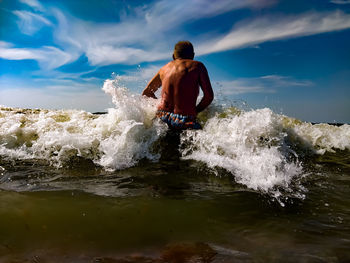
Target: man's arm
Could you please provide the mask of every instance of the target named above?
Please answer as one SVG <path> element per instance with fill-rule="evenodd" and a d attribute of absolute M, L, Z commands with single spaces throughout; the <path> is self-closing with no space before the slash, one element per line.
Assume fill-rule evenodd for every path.
<path fill-rule="evenodd" d="M 161 88 L 162 83 L 161 81 L 159 71 L 150 81 L 144 90 L 143 89 L 142 95 L 156 99 L 158 98 L 155 96 L 155 92 L 157 91 L 160 86 Z"/>
<path fill-rule="evenodd" d="M 201 88 L 203 92 L 203 97 L 200 102 L 196 107 L 196 112 L 198 113 L 204 110 L 212 101 L 214 97 L 214 95 L 210 81 L 207 70 L 203 64 L 200 64 L 199 83 Z"/>

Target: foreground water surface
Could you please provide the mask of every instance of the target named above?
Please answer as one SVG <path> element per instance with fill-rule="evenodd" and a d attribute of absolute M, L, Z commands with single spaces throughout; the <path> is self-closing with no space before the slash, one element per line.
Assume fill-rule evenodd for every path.
<path fill-rule="evenodd" d="M 350 200 L 350 167 L 331 164 L 324 160 L 315 163 L 320 174 L 310 174 L 304 184 L 308 190 L 305 199 L 288 198 L 283 207 L 268 195 L 253 191 L 237 183 L 227 174 L 218 175 L 207 173 L 201 163 L 174 159 L 155 163 L 145 162 L 135 167 L 115 172 L 106 172 L 82 162 L 78 168 L 58 169 L 36 163 L 2 161 L 3 172 L 1 180 L 0 203 L 0 262 L 7 262 L 346 262 L 350 260 Z"/>
<path fill-rule="evenodd" d="M 184 131 L 180 134 L 168 131 L 166 125 L 155 118 L 157 101 L 132 94 L 115 80 L 106 80 L 103 90 L 112 96 L 115 107 L 108 110 L 108 114 L 98 115 L 76 110 L 49 110 L 0 107 L 0 262 L 166 262 L 350 262 L 350 125 L 310 124 L 276 113 L 269 109 L 243 109 L 216 103 L 198 116 L 204 129 Z"/>

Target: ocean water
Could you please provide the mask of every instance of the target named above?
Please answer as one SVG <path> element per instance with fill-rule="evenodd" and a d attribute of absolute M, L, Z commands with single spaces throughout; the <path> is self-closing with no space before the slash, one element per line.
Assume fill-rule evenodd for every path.
<path fill-rule="evenodd" d="M 184 131 L 180 134 L 169 132 L 166 125 L 155 118 L 157 101 L 134 94 L 120 84 L 117 79 L 104 81 L 103 91 L 111 95 L 115 107 L 108 110 L 107 114 L 97 114 L 76 110 L 20 109 L 1 106 L 0 114 L 0 262 L 350 262 L 350 125 L 310 124 L 276 113 L 269 109 L 244 110 L 237 107 L 214 104 L 198 116 L 204 129 Z"/>

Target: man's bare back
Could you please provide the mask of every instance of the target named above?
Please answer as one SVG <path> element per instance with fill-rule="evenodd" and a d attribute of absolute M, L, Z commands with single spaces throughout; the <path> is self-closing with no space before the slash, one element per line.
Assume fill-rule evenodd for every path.
<path fill-rule="evenodd" d="M 160 70 L 152 79 L 147 86 L 142 95 L 144 95 L 155 98 L 154 92 L 162 85 L 161 97 L 161 101 L 157 109 L 183 115 L 196 116 L 201 111 L 205 109 L 211 102 L 213 98 L 213 93 L 207 71 L 204 65 L 200 62 L 188 59 L 175 59 L 160 69 Z M 202 88 L 204 96 L 200 103 L 196 107 L 196 101 L 199 94 L 199 86 Z"/>
<path fill-rule="evenodd" d="M 199 112 L 203 111 L 213 100 L 213 92 L 207 71 L 204 65 L 200 62 L 192 59 L 179 57 L 174 56 L 174 60 L 163 66 L 155 76 L 150 81 L 142 94 L 149 97 L 156 98 L 155 93 L 162 85 L 161 97 L 161 101 L 158 106 L 158 110 L 186 116 L 191 116 L 195 118 Z M 197 98 L 199 94 L 199 86 L 203 92 L 203 98 L 197 106 L 196 104 Z"/>

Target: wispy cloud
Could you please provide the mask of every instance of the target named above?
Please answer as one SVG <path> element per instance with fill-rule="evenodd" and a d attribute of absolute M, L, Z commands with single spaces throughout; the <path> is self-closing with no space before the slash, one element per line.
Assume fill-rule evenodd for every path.
<path fill-rule="evenodd" d="M 219 1 L 205 0 L 190 1 L 186 0 L 171 1 L 167 0 L 162 0 L 157 2 L 145 12 L 145 18 L 146 22 L 157 29 L 161 28 L 162 29 L 172 28 L 189 21 L 207 17 L 211 17 L 234 10 L 246 8 L 260 8 L 269 6 L 277 2 L 276 0 L 223 0 Z"/>
<path fill-rule="evenodd" d="M 77 59 L 77 55 L 75 54 L 66 52 L 58 48 L 51 46 L 45 46 L 41 48 L 36 49 L 32 48 L 14 48 L 11 44 L 4 42 L 0 46 L 0 58 L 11 60 L 25 60 L 30 59 L 37 60 L 39 64 L 42 68 L 48 69 L 52 69 L 57 68 L 63 65 L 73 61 Z"/>
<path fill-rule="evenodd" d="M 267 83 L 266 84 L 271 86 L 275 88 L 292 87 L 298 87 L 296 86 L 303 87 L 311 86 L 314 84 L 310 81 L 306 80 L 297 80 L 293 78 L 285 76 L 275 75 L 266 75 L 259 78 Z"/>
<path fill-rule="evenodd" d="M 171 58 L 171 49 L 174 43 L 182 38 L 186 38 L 186 34 L 179 29 L 180 25 L 192 20 L 213 16 L 233 10 L 244 8 L 253 8 L 267 6 L 273 4 L 276 0 L 258 0 L 240 1 L 225 0 L 218 2 L 214 2 L 207 0 L 190 1 L 180 0 L 175 2 L 162 0 L 155 3 L 140 10 L 135 15 L 124 18 L 118 23 L 94 23 L 83 21 L 65 14 L 59 10 L 55 8 L 55 16 L 59 22 L 59 26 L 55 31 L 55 36 L 57 40 L 65 49 L 70 48 L 78 50 L 86 55 L 92 65 L 129 64 L 134 64 L 142 62 L 154 61 Z"/>
<path fill-rule="evenodd" d="M 36 32 L 40 29 L 45 25 L 51 25 L 52 23 L 47 19 L 44 16 L 27 11 L 23 11 L 17 10 L 12 12 L 18 17 L 18 21 L 17 23 L 22 33 L 26 34 L 31 35 Z"/>
<path fill-rule="evenodd" d="M 59 10 L 55 9 L 54 13 L 59 23 L 58 27 L 54 30 L 54 36 L 58 44 L 66 50 L 70 50 L 81 54 L 85 54 L 91 65 L 129 64 L 135 64 L 144 61 L 153 61 L 170 57 L 170 55 L 163 52 L 166 48 L 162 47 L 164 41 L 155 42 L 150 40 L 151 36 L 155 34 L 140 19 L 129 20 L 118 23 L 93 23 L 84 21 L 64 14 Z"/>
<path fill-rule="evenodd" d="M 250 93 L 273 93 L 276 91 L 269 88 L 267 88 L 259 83 L 253 83 L 255 82 L 251 80 L 239 79 L 241 80 L 225 81 L 220 81 L 216 82 L 215 87 L 216 91 L 217 90 L 218 94 L 227 95 L 234 95 Z"/>
<path fill-rule="evenodd" d="M 239 5 L 234 1 L 235 5 L 224 2 L 220 4 L 220 8 L 215 8 L 210 4 L 204 12 L 194 12 L 194 6 L 189 5 L 185 12 L 180 12 L 176 18 L 177 22 L 171 23 L 177 6 L 181 6 L 184 1 L 179 1 L 170 11 L 162 13 L 168 1 L 160 1 L 136 17 L 129 18 L 119 23 L 101 24 L 88 22 L 67 16 L 57 9 L 56 16 L 59 22 L 59 26 L 55 32 L 56 39 L 63 45 L 64 49 L 73 49 L 87 56 L 91 65 L 130 64 L 171 58 L 171 49 L 174 43 L 179 40 L 179 34 L 168 34 L 181 20 L 182 24 L 190 18 L 189 11 L 196 14 L 197 18 L 216 14 L 223 11 L 223 7 L 242 8 L 243 4 Z M 340 11 L 324 13 L 314 12 L 286 17 L 267 16 L 248 21 L 243 21 L 235 25 L 233 30 L 224 36 L 208 36 L 204 44 L 201 36 L 192 36 L 197 47 L 195 54 L 199 55 L 256 45 L 264 42 L 323 33 L 350 28 L 350 16 Z M 252 6 L 257 5 L 257 1 L 247 1 Z M 159 18 L 164 16 L 164 22 L 159 21 Z M 187 38 L 184 34 L 182 38 Z M 154 41 L 156 35 L 157 41 Z"/>
<path fill-rule="evenodd" d="M 235 25 L 232 31 L 225 35 L 213 39 L 213 40 L 200 45 L 197 51 L 198 54 L 206 54 L 251 46 L 264 42 L 310 35 L 346 29 L 350 28 L 350 15 L 339 11 L 333 11 L 335 12 L 321 13 L 314 12 L 298 15 L 280 17 L 272 16 L 266 16 L 262 18 L 258 18 L 253 20 L 243 21 Z"/>
<path fill-rule="evenodd" d="M 38 0 L 19 0 L 20 2 L 29 6 L 37 10 L 41 11 L 45 10 L 44 8 Z"/>
<path fill-rule="evenodd" d="M 268 15 L 250 20 L 241 21 L 233 25 L 233 29 L 229 32 L 221 35 L 211 32 L 207 32 L 203 35 L 197 34 L 187 34 L 183 28 L 183 24 L 193 21 L 216 16 L 234 10 L 245 8 L 257 8 L 266 7 L 274 4 L 277 0 L 224 0 L 220 1 L 202 0 L 191 1 L 183 0 L 174 1 L 162 0 L 140 7 L 130 15 L 121 17 L 119 22 L 111 23 L 100 23 L 82 20 L 71 15 L 67 12 L 53 7 L 42 13 L 36 13 L 25 11 L 13 11 L 20 18 L 19 27 L 25 34 L 33 34 L 43 26 L 48 25 L 52 26 L 55 46 L 44 46 L 40 49 L 2 47 L 0 57 L 13 60 L 28 59 L 33 59 L 38 61 L 42 68 L 53 69 L 72 62 L 84 54 L 87 58 L 91 66 L 102 66 L 116 64 L 137 64 L 143 62 L 152 62 L 171 58 L 171 50 L 175 42 L 182 39 L 190 38 L 195 45 L 197 55 L 207 54 L 252 46 L 269 41 L 292 38 L 346 29 L 350 28 L 350 15 L 340 11 L 321 13 L 316 11 L 297 15 L 283 16 Z M 38 0 L 20 0 L 24 3 L 38 10 L 44 9 Z M 53 17 L 55 22 L 50 22 Z"/>
<path fill-rule="evenodd" d="M 44 81 L 51 80 L 57 81 L 62 80 L 79 80 L 80 82 L 97 81 L 102 81 L 105 79 L 102 79 L 94 77 L 86 77 L 84 76 L 92 73 L 96 71 L 96 69 L 92 69 L 87 71 L 74 72 L 76 73 L 60 72 L 62 71 L 51 69 L 53 70 L 47 71 L 40 71 L 42 70 L 32 72 L 32 78 L 33 76 L 35 81 L 40 81 L 40 80 Z"/>
<path fill-rule="evenodd" d="M 311 81 L 305 80 L 297 80 L 291 77 L 275 75 L 267 75 L 262 77 L 252 78 L 239 78 L 235 80 L 229 81 L 216 81 L 214 86 L 219 93 L 225 95 L 233 95 L 249 93 L 276 93 L 279 89 L 289 87 L 306 87 L 314 85 Z"/>

